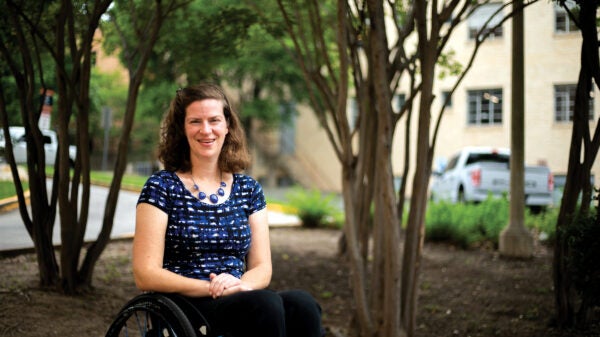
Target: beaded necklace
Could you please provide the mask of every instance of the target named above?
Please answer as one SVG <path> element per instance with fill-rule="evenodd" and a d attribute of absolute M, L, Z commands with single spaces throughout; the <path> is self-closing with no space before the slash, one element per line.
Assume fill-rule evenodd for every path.
<path fill-rule="evenodd" d="M 224 188 L 228 185 L 222 180 L 222 171 L 221 173 L 221 180 L 220 185 L 216 192 L 212 194 L 211 193 L 208 197 L 211 203 L 215 204 L 219 201 L 219 197 L 223 197 L 225 194 Z M 191 178 L 193 183 L 193 186 L 194 190 L 198 192 L 198 199 L 202 201 L 207 198 L 207 194 L 199 189 L 199 187 L 196 183 L 192 174 L 190 173 Z"/>

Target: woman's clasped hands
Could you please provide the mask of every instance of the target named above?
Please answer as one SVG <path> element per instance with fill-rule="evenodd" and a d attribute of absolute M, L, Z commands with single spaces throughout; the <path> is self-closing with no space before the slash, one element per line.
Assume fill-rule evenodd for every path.
<path fill-rule="evenodd" d="M 249 291 L 253 289 L 242 282 L 244 281 L 237 278 L 230 274 L 224 273 L 218 275 L 212 272 L 210 275 L 209 294 L 214 298 L 230 295 L 242 291 Z"/>

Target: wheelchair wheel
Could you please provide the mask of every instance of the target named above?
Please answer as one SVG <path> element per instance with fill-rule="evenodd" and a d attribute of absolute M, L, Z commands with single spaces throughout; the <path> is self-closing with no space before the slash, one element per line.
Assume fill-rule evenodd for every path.
<path fill-rule="evenodd" d="M 196 337 L 197 335 L 192 325 L 184 312 L 177 304 L 174 300 L 163 294 L 151 293 L 139 295 L 132 299 L 123 307 L 114 321 L 109 328 L 106 337 L 132 337 L 136 336 L 143 337 Z M 198 335 L 203 335 L 201 331 Z"/>

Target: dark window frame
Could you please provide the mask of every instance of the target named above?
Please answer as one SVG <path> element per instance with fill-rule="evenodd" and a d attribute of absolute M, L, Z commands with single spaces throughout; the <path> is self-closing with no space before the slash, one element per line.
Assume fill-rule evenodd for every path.
<path fill-rule="evenodd" d="M 504 120 L 503 101 L 503 92 L 501 88 L 489 88 L 491 89 L 469 90 L 467 93 L 467 124 L 471 126 L 493 126 L 502 125 Z"/>

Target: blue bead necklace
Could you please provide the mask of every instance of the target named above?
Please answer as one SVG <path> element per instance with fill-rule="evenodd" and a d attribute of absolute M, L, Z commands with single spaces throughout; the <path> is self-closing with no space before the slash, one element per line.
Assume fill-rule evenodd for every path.
<path fill-rule="evenodd" d="M 225 194 L 224 188 L 228 185 L 223 181 L 222 180 L 222 172 L 221 174 L 221 179 L 220 186 L 216 192 L 212 194 L 211 193 L 208 197 L 211 203 L 215 204 L 219 201 L 219 197 L 223 197 Z M 207 194 L 199 189 L 199 186 L 196 184 L 192 174 L 190 174 L 193 184 L 193 186 L 194 190 L 198 192 L 198 199 L 202 201 L 207 198 Z"/>

